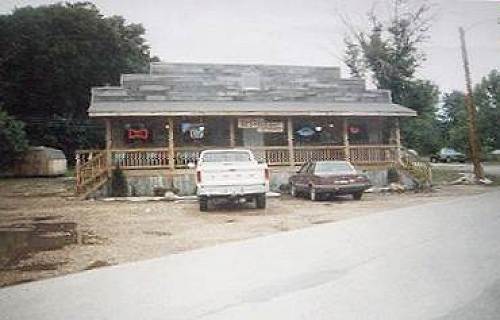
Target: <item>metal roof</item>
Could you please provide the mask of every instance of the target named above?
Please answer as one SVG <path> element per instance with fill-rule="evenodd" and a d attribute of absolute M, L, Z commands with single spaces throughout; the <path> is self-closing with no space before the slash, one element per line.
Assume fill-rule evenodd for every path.
<path fill-rule="evenodd" d="M 89 116 L 94 117 L 139 116 L 217 116 L 225 115 L 244 116 L 266 115 L 271 116 L 342 116 L 395 116 L 400 117 L 417 116 L 416 111 L 396 104 L 386 103 L 359 103 L 347 102 L 343 103 L 335 102 L 301 102 L 295 101 L 291 102 L 245 101 L 94 101 L 89 108 Z"/>

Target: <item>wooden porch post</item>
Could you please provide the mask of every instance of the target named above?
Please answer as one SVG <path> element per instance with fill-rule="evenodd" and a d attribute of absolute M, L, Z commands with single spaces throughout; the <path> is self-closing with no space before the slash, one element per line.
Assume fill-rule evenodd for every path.
<path fill-rule="evenodd" d="M 230 117 L 229 120 L 229 126 L 230 142 L 230 146 L 233 147 L 235 146 L 235 122 L 233 117 Z"/>
<path fill-rule="evenodd" d="M 287 120 L 287 134 L 288 142 L 289 160 L 289 164 L 291 167 L 295 167 L 294 147 L 293 142 L 293 122 L 292 117 L 288 117 Z"/>
<path fill-rule="evenodd" d="M 168 147 L 169 167 L 171 171 L 175 170 L 175 163 L 174 142 L 174 120 L 171 116 L 168 119 Z"/>
<path fill-rule="evenodd" d="M 106 145 L 106 164 L 108 171 L 108 177 L 111 177 L 111 173 L 113 165 L 112 164 L 112 150 L 111 152 L 112 146 L 112 129 L 111 120 L 109 119 L 105 119 L 105 125 L 106 129 L 105 133 Z"/>
<path fill-rule="evenodd" d="M 345 159 L 346 161 L 350 161 L 350 154 L 349 137 L 348 126 L 348 122 L 347 118 L 344 117 L 342 122 L 343 124 L 342 128 L 343 136 L 344 151 L 345 155 Z"/>
<path fill-rule="evenodd" d="M 400 131 L 399 118 L 395 118 L 394 124 L 394 128 L 396 147 L 396 160 L 398 163 L 401 162 L 401 136 Z"/>

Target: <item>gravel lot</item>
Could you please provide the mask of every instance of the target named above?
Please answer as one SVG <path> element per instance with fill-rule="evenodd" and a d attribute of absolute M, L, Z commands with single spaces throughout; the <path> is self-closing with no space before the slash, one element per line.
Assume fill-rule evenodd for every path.
<path fill-rule="evenodd" d="M 349 196 L 327 201 L 313 202 L 303 199 L 295 199 L 285 195 L 280 198 L 268 199 L 268 209 L 258 210 L 249 205 L 241 207 L 226 206 L 206 213 L 200 213 L 196 201 L 167 202 L 163 201 L 141 202 L 79 201 L 73 197 L 73 181 L 67 178 L 39 179 L 0 179 L 0 287 L 99 267 L 151 258 L 231 241 L 266 235 L 380 212 L 388 209 L 404 207 L 430 202 L 448 200 L 457 197 L 490 191 L 494 187 L 474 186 L 444 186 L 431 193 L 377 194 L 366 194 L 361 201 L 353 201 Z"/>

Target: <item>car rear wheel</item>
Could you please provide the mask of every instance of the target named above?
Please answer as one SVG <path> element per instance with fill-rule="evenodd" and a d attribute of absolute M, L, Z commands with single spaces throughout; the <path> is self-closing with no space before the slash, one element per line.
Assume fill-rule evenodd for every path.
<path fill-rule="evenodd" d="M 315 189 L 311 187 L 309 193 L 309 197 L 311 201 L 317 201 L 318 199 L 318 195 Z"/>
<path fill-rule="evenodd" d="M 290 193 L 292 197 L 297 197 L 297 192 L 296 187 L 292 182 L 290 189 Z"/>
<path fill-rule="evenodd" d="M 356 200 L 361 200 L 363 193 L 364 192 L 355 192 L 357 193 L 353 193 L 353 199 Z"/>
<path fill-rule="evenodd" d="M 200 211 L 204 212 L 208 211 L 208 198 L 206 197 L 200 197 L 199 202 L 199 207 Z"/>
<path fill-rule="evenodd" d="M 433 157 L 429 160 L 433 163 L 437 163 L 438 161 L 436 160 L 438 159 Z"/>

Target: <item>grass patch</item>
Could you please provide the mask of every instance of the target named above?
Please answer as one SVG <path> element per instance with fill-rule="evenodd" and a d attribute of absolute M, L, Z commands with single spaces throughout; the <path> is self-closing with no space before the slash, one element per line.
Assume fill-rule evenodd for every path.
<path fill-rule="evenodd" d="M 500 186 L 500 178 L 499 176 L 495 176 L 487 175 L 485 176 L 492 181 L 493 181 L 493 183 L 487 186 L 496 186 L 494 187 Z"/>
<path fill-rule="evenodd" d="M 462 176 L 458 171 L 454 170 L 450 170 L 433 168 L 432 171 L 432 184 L 437 185 L 449 183 L 458 179 Z"/>
<path fill-rule="evenodd" d="M 76 173 L 75 175 L 75 168 L 73 167 L 68 167 L 66 173 L 63 175 L 66 177 L 75 177 Z"/>

